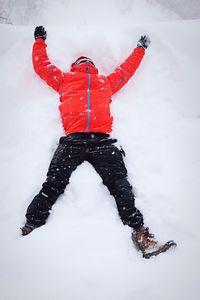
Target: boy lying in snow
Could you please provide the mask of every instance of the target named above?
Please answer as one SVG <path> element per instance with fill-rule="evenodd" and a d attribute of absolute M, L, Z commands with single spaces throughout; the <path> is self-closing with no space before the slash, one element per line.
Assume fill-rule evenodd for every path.
<path fill-rule="evenodd" d="M 111 96 L 122 88 L 133 75 L 142 61 L 144 54 L 150 43 L 149 37 L 143 35 L 138 41 L 137 46 L 131 54 L 114 72 L 107 76 L 98 74 L 98 70 L 92 60 L 85 56 L 81 56 L 72 64 L 69 72 L 65 73 L 60 70 L 50 62 L 46 52 L 46 32 L 43 26 L 38 26 L 34 31 L 35 42 L 33 46 L 33 65 L 36 73 L 50 86 L 60 94 L 60 109 L 62 121 L 65 132 L 65 136 L 60 138 L 59 145 L 51 161 L 47 175 L 46 181 L 44 182 L 40 191 L 34 198 L 27 210 L 26 216 L 27 220 L 25 226 L 21 228 L 23 235 L 27 235 L 39 226 L 44 225 L 52 207 L 59 195 L 63 193 L 72 173 L 83 161 L 87 161 L 92 164 L 111 194 L 115 199 L 120 217 L 123 223 L 129 226 L 133 229 L 132 238 L 138 249 L 142 251 L 144 257 L 147 258 L 165 251 L 171 247 L 176 245 L 172 240 L 163 245 L 154 240 L 148 229 L 144 225 L 143 214 L 135 207 L 135 199 L 132 188 L 127 178 L 127 171 L 123 159 L 124 151 L 114 144 L 118 141 L 109 136 L 112 129 L 112 123 L 113 119 L 110 113 Z"/>

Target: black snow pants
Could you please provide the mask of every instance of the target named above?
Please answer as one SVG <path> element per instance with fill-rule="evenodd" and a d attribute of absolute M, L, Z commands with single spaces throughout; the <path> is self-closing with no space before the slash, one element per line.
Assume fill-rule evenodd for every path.
<path fill-rule="evenodd" d="M 92 164 L 95 169 L 102 179 L 104 184 L 106 185 L 111 195 L 115 198 L 119 214 L 122 222 L 137 230 L 143 225 L 143 217 L 140 211 L 135 206 L 135 200 L 131 185 L 130 184 L 127 179 L 127 171 L 123 159 L 123 151 L 119 149 L 114 144 L 118 140 L 109 138 L 109 135 L 101 133 L 75 133 L 60 138 L 59 144 L 50 164 L 46 180 L 43 184 L 39 194 L 35 196 L 27 210 L 26 216 L 27 220 L 26 225 L 35 228 L 44 225 L 52 207 L 59 195 L 63 193 L 72 173 L 83 161 L 87 161 Z"/>

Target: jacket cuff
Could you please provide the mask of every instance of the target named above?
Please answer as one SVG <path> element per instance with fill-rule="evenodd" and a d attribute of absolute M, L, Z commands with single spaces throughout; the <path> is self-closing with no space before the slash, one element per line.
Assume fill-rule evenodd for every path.
<path fill-rule="evenodd" d="M 45 41 L 41 38 L 36 38 L 35 41 L 35 43 L 45 43 Z"/>

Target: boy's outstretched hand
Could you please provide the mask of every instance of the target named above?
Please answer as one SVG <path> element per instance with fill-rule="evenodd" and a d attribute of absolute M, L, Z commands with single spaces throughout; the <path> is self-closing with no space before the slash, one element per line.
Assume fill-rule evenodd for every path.
<path fill-rule="evenodd" d="M 137 47 L 144 47 L 142 48 L 147 49 L 151 42 L 150 38 L 146 35 L 142 36 L 141 37 L 137 44 Z"/>
<path fill-rule="evenodd" d="M 45 42 L 47 35 L 47 33 L 44 27 L 42 26 L 38 26 L 35 28 L 34 35 L 35 40 L 39 38 L 42 38 Z"/>

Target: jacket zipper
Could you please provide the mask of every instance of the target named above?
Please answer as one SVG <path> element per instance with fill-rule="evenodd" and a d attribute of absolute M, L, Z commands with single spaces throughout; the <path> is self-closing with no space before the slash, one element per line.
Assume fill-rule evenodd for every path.
<path fill-rule="evenodd" d="M 91 76 L 89 73 L 89 64 L 87 64 L 87 68 L 86 71 L 88 78 L 87 94 L 87 120 L 85 132 L 88 132 L 89 131 L 90 121 L 90 116 L 91 118 L 90 114 L 91 104 L 90 92 Z"/>

